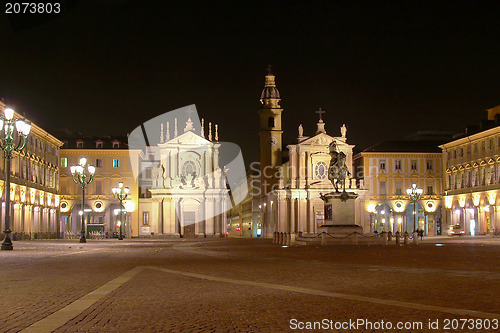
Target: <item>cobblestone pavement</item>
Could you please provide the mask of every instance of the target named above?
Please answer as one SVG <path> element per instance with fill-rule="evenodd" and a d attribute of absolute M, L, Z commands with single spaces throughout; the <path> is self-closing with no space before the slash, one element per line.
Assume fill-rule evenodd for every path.
<path fill-rule="evenodd" d="M 446 319 L 470 319 L 493 322 L 500 317 L 500 268 L 499 264 L 500 241 L 429 239 L 417 246 L 340 246 L 280 247 L 265 239 L 232 239 L 206 240 L 126 241 L 109 240 L 91 241 L 85 244 L 66 241 L 49 241 L 15 242 L 15 251 L 1 251 L 0 287 L 4 294 L 0 301 L 0 332 L 42 332 L 46 331 L 65 332 L 288 332 L 292 331 L 327 332 L 435 332 L 454 331 L 495 332 L 499 330 L 463 326 L 464 330 L 443 328 Z M 331 324 L 364 319 L 374 325 L 371 329 L 365 326 L 325 329 L 298 330 L 298 323 L 317 322 L 324 319 L 333 320 Z M 379 327 L 381 321 L 395 325 L 399 322 L 422 322 L 423 328 L 402 329 Z M 54 317 L 62 322 L 52 329 L 42 328 L 45 323 L 54 323 Z M 428 328 L 429 319 L 441 325 L 436 329 Z"/>

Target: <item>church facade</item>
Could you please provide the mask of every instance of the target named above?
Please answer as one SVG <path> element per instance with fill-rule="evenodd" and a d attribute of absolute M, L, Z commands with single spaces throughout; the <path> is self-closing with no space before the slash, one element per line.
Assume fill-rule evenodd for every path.
<path fill-rule="evenodd" d="M 145 194 L 139 201 L 139 211 L 140 219 L 138 228 L 140 237 L 219 237 L 226 234 L 226 217 L 224 213 L 230 204 L 229 193 L 226 184 L 225 168 L 219 165 L 219 153 L 220 145 L 217 132 L 213 141 L 210 127 L 208 140 L 204 134 L 203 128 L 197 134 L 190 117 L 188 119 L 182 135 L 177 133 L 177 118 L 175 122 L 174 136 L 170 137 L 169 124 L 158 124 L 162 127 L 160 142 L 155 147 L 148 147 L 148 152 L 143 161 L 143 172 L 140 177 L 141 192 Z M 168 136 L 163 136 L 164 125 Z"/>
<path fill-rule="evenodd" d="M 354 145 L 347 143 L 347 129 L 345 125 L 341 127 L 339 135 L 331 135 L 327 134 L 322 116 L 324 110 L 318 109 L 319 119 L 316 132 L 311 136 L 305 136 L 301 123 L 298 128 L 297 142 L 286 146 L 286 151 L 282 151 L 282 135 L 281 118 L 283 110 L 280 106 L 281 98 L 275 82 L 275 76 L 270 73 L 266 76 L 264 89 L 261 95 L 261 109 L 259 113 L 260 123 L 260 171 L 259 175 L 260 185 L 260 195 L 256 200 L 260 200 L 261 218 L 263 222 L 264 236 L 271 237 L 274 231 L 285 232 L 305 235 L 318 233 L 318 227 L 324 224 L 324 203 L 320 196 L 334 191 L 334 187 L 328 177 L 328 173 L 330 161 L 329 146 L 334 141 L 339 153 L 343 152 L 346 157 L 345 163 L 348 169 L 348 175 L 345 181 L 345 191 L 353 195 L 359 195 L 364 192 L 357 184 L 353 174 L 352 163 Z M 356 220 L 357 224 L 369 228 L 369 224 L 364 226 L 364 221 Z M 282 156 L 288 156 L 288 160 L 284 161 Z M 357 204 L 355 210 L 361 209 Z"/>

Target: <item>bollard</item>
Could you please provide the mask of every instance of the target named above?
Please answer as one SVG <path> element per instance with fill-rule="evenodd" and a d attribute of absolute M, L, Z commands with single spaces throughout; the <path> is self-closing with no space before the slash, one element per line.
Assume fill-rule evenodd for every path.
<path fill-rule="evenodd" d="M 275 232 L 277 231 L 273 232 L 273 244 L 277 244 L 277 232 Z"/>
<path fill-rule="evenodd" d="M 284 245 L 285 243 L 285 236 L 283 232 L 281 232 L 280 235 L 280 245 Z"/>
<path fill-rule="evenodd" d="M 325 232 L 322 232 L 321 235 L 321 244 L 322 246 L 326 246 L 326 236 L 327 236 Z"/>
<path fill-rule="evenodd" d="M 385 235 L 383 232 L 381 235 L 381 240 L 383 245 L 388 245 L 388 235 Z"/>
<path fill-rule="evenodd" d="M 294 246 L 296 243 L 296 235 L 295 233 L 291 233 L 290 236 L 290 246 Z"/>
<path fill-rule="evenodd" d="M 355 233 L 353 235 L 353 245 L 358 246 L 358 235 L 359 234 Z"/>
<path fill-rule="evenodd" d="M 418 234 L 417 232 L 413 232 L 413 245 L 418 245 Z"/>
<path fill-rule="evenodd" d="M 392 241 L 393 235 L 391 231 L 389 231 L 387 237 L 387 241 L 390 242 Z"/>
<path fill-rule="evenodd" d="M 409 245 L 409 235 L 407 231 L 405 231 L 404 234 L 403 238 L 404 240 L 404 245 Z"/>
<path fill-rule="evenodd" d="M 289 246 L 291 245 L 291 234 L 292 233 L 288 232 L 286 234 L 286 245 Z"/>
<path fill-rule="evenodd" d="M 400 233 L 398 230 L 395 235 L 396 245 L 400 245 Z"/>
<path fill-rule="evenodd" d="M 282 243 L 282 233 L 280 232 L 278 232 L 278 237 L 277 235 L 278 239 L 278 245 L 281 245 Z"/>

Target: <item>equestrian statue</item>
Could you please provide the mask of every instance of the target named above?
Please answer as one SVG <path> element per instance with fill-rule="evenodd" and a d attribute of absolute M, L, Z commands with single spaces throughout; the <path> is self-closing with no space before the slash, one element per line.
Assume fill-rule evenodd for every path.
<path fill-rule="evenodd" d="M 339 185 L 343 192 L 346 193 L 345 188 L 346 177 L 351 175 L 346 164 L 346 160 L 347 156 L 344 152 L 339 152 L 335 141 L 332 141 L 329 145 L 329 153 L 331 157 L 330 163 L 328 171 L 328 178 L 332 183 L 334 187 L 336 192 L 339 193 Z"/>

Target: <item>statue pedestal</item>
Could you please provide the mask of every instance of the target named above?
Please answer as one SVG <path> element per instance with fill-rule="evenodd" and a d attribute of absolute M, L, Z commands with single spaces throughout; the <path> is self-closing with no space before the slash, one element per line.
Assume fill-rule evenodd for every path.
<path fill-rule="evenodd" d="M 355 199 L 359 196 L 354 193 L 345 192 L 339 193 L 333 192 L 320 197 L 324 200 L 324 224 L 318 228 L 318 232 L 326 232 L 332 234 L 349 234 L 353 232 L 363 233 L 363 228 L 355 224 Z"/>

